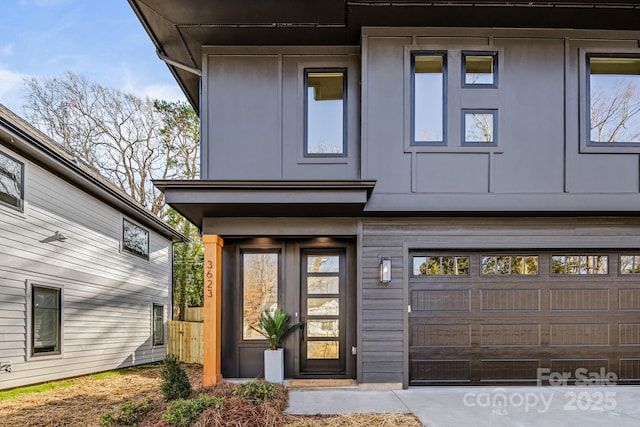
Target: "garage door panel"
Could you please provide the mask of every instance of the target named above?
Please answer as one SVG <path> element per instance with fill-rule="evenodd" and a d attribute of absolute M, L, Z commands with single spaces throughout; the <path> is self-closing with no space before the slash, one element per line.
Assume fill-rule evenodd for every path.
<path fill-rule="evenodd" d="M 619 289 L 618 293 L 619 295 L 619 309 L 623 311 L 640 311 L 640 288 L 628 288 L 624 289 Z"/>
<path fill-rule="evenodd" d="M 419 312 L 468 312 L 471 308 L 471 289 L 465 289 L 429 290 L 422 289 L 412 291 L 410 303 L 412 311 Z"/>
<path fill-rule="evenodd" d="M 640 381 L 640 358 L 621 358 L 619 364 L 618 376 L 620 381 L 633 381 L 635 382 Z"/>
<path fill-rule="evenodd" d="M 429 360 L 413 359 L 410 364 L 410 375 L 413 383 L 430 383 L 439 382 L 466 383 L 471 382 L 471 360 L 465 360 L 456 359 L 446 360 Z"/>
<path fill-rule="evenodd" d="M 471 347 L 471 324 L 436 324 L 432 325 L 424 324 L 413 324 L 410 329 L 410 345 L 413 347 Z"/>
<path fill-rule="evenodd" d="M 550 337 L 549 344 L 552 346 L 607 346 L 610 344 L 609 335 L 609 323 L 599 323 L 597 324 L 554 324 L 550 325 Z"/>
<path fill-rule="evenodd" d="M 482 274 L 482 268 L 489 271 L 488 261 L 482 264 L 484 253 L 431 254 L 417 251 L 410 254 L 420 259 L 467 259 L 469 267 L 464 276 L 430 276 L 428 270 L 413 273 L 409 280 L 409 364 L 410 384 L 466 383 L 477 384 L 496 383 L 517 383 L 528 384 L 537 379 L 537 368 L 550 368 L 552 372 L 575 372 L 579 367 L 595 373 L 602 367 L 618 372 L 621 382 L 640 382 L 640 255 L 636 274 L 618 274 L 618 254 L 583 255 L 585 251 L 568 252 L 565 257 L 558 251 L 524 255 L 538 257 L 539 261 L 535 274 L 522 274 L 522 267 L 513 274 L 514 267 L 523 255 L 496 256 L 500 264 L 500 273 Z M 591 258 L 609 260 L 607 269 L 588 269 Z M 558 261 L 552 266 L 551 256 L 561 257 L 568 267 L 558 274 Z M 571 267 L 570 262 L 581 261 L 587 259 L 586 269 Z"/>
<path fill-rule="evenodd" d="M 537 378 L 537 370 L 540 366 L 540 359 L 500 359 L 496 360 L 481 360 L 481 381 L 488 382 L 494 381 L 497 382 L 508 382 L 512 381 L 519 382 L 534 382 Z"/>
<path fill-rule="evenodd" d="M 500 311 L 515 312 L 540 311 L 540 289 L 480 289 L 480 309 L 484 312 L 493 312 Z"/>
<path fill-rule="evenodd" d="M 609 311 L 609 289 L 586 289 L 564 288 L 550 289 L 550 311 Z"/>
<path fill-rule="evenodd" d="M 540 330 L 540 324 L 483 324 L 481 327 L 481 334 L 480 345 L 484 347 L 524 346 L 539 346 L 541 341 Z"/>

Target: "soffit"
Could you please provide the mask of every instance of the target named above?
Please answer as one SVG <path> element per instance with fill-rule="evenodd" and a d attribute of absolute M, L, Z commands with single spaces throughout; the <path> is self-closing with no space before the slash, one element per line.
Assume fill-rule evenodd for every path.
<path fill-rule="evenodd" d="M 190 67 L 202 69 L 201 46 L 212 45 L 359 45 L 362 26 L 414 27 L 548 28 L 640 30 L 640 1 L 583 1 L 567 0 L 559 2 L 525 1 L 480 1 L 352 0 L 182 0 L 177 7 L 174 0 L 128 0 L 159 52 Z M 199 105 L 200 77 L 174 66 L 168 66 L 196 110 Z"/>
<path fill-rule="evenodd" d="M 200 228 L 204 217 L 353 217 L 361 215 L 375 185 L 373 181 L 225 181 L 176 180 L 172 181 L 154 181 L 154 185 L 163 192 L 167 203 Z"/>

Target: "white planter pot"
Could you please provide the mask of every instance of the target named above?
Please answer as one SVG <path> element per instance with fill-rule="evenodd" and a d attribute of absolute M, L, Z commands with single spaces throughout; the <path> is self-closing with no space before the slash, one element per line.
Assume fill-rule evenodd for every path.
<path fill-rule="evenodd" d="M 284 350 L 281 348 L 274 350 L 268 349 L 264 351 L 264 368 L 265 380 L 269 382 L 282 384 L 284 381 Z"/>

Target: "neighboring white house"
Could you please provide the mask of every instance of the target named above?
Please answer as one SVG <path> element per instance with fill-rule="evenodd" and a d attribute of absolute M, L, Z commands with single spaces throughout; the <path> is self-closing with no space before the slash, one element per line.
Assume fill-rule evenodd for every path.
<path fill-rule="evenodd" d="M 75 159 L 73 155 L 0 105 L 0 389 L 8 388 L 162 360 L 166 354 L 166 320 L 171 312 L 172 243 L 186 239 L 90 168 Z"/>

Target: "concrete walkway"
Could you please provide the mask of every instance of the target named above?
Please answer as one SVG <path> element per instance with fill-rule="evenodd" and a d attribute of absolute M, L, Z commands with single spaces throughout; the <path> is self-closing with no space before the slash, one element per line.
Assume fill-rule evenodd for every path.
<path fill-rule="evenodd" d="M 345 389 L 290 389 L 290 404 L 286 412 L 293 414 L 328 414 L 373 412 L 382 413 L 414 413 L 426 427 L 515 427 L 575 427 L 636 427 L 640 426 L 640 386 L 594 386 L 586 387 L 566 386 L 565 387 L 413 387 L 406 390 L 384 391 L 361 391 L 356 387 Z"/>

